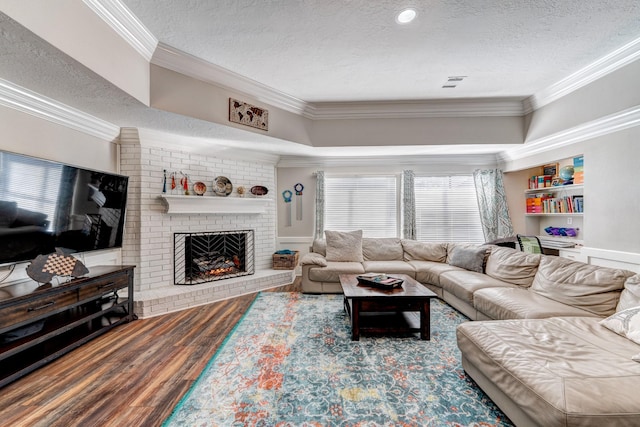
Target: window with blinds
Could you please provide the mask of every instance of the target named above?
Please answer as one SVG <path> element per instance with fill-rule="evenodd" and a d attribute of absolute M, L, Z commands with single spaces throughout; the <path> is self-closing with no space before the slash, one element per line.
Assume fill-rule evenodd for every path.
<path fill-rule="evenodd" d="M 325 177 L 325 212 L 324 225 L 326 230 L 347 231 L 362 229 L 364 237 L 399 237 L 399 178 L 394 175 L 385 175 L 383 176 L 369 176 Z"/>
<path fill-rule="evenodd" d="M 414 180 L 416 215 L 416 240 L 428 242 L 459 242 L 484 243 L 484 237 L 482 229 L 473 176 L 416 176 Z"/>

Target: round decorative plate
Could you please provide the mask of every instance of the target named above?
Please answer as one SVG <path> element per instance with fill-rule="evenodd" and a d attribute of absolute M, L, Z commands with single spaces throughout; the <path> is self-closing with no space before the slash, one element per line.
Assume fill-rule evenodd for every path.
<path fill-rule="evenodd" d="M 213 192 L 218 196 L 223 196 L 225 197 L 232 193 L 233 186 L 230 180 L 226 177 L 222 176 L 217 176 L 214 181 Z"/>
<path fill-rule="evenodd" d="M 253 186 L 250 190 L 250 191 L 253 195 L 260 196 L 266 195 L 268 192 L 268 191 L 267 187 L 261 186 Z"/>
<path fill-rule="evenodd" d="M 193 190 L 196 195 L 201 196 L 206 193 L 207 188 L 205 184 L 202 182 L 198 181 L 193 184 Z"/>

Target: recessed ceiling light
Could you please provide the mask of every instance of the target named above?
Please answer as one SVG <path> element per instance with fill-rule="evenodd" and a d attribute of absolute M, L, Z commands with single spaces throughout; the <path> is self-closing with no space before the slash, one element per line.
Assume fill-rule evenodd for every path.
<path fill-rule="evenodd" d="M 412 9 L 413 8 L 409 8 L 402 11 L 397 15 L 396 20 L 399 24 L 407 24 L 414 20 L 417 14 L 416 10 Z"/>

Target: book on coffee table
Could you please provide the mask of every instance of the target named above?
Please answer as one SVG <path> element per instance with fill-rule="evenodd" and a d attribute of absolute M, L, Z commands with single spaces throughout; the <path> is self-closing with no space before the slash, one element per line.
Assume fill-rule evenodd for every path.
<path fill-rule="evenodd" d="M 389 276 L 385 274 L 377 273 L 371 273 L 357 276 L 358 282 L 363 285 L 386 289 L 390 289 L 394 288 L 401 287 L 404 281 L 403 279 L 396 278 Z"/>

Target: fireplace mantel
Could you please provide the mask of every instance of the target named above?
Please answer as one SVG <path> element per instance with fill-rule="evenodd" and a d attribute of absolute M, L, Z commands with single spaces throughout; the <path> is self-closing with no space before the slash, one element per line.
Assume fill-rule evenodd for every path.
<path fill-rule="evenodd" d="M 164 202 L 167 214 L 256 214 L 265 213 L 267 207 L 272 201 L 272 199 L 266 198 L 252 198 L 205 196 L 161 195 L 160 197 Z"/>

